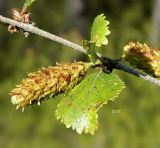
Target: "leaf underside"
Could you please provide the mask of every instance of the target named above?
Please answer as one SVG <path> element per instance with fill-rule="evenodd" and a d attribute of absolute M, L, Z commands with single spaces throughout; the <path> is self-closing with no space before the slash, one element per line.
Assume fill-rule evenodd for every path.
<path fill-rule="evenodd" d="M 107 100 L 114 100 L 116 96 L 117 97 L 121 90 L 125 87 L 123 82 L 119 79 L 119 77 L 112 74 L 108 74 L 104 73 L 101 71 L 102 72 L 97 72 L 87 77 L 73 89 L 71 91 L 65 98 L 61 100 L 57 107 L 56 114 L 57 119 L 61 119 L 61 122 L 65 124 L 67 128 L 73 127 L 72 128 L 72 129 L 77 131 L 80 135 L 84 130 L 85 133 L 89 133 L 93 135 L 95 131 L 98 127 L 98 116 L 97 112 L 99 109 L 101 107 L 109 101 Z"/>
<path fill-rule="evenodd" d="M 106 36 L 110 34 L 109 27 L 108 28 L 109 21 L 107 21 L 105 16 L 103 15 L 105 14 L 100 14 L 102 15 L 98 15 L 95 19 L 92 25 L 91 30 L 91 42 L 95 43 L 97 47 L 100 47 L 102 45 L 106 45 L 108 44 L 108 40 L 107 40 Z"/>

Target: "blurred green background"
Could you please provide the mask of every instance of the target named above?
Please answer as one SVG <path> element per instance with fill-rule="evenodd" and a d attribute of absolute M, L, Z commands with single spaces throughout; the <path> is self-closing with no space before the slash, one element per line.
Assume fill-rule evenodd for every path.
<path fill-rule="evenodd" d="M 63 46 L 59 44 L 32 34 L 27 39 L 21 33 L 15 34 L 10 34 L 7 30 L 7 26 L 0 24 L 0 148 L 49 148 L 53 147 L 58 148 L 160 148 L 160 142 L 160 88 L 154 86 L 140 79 L 125 73 L 114 71 L 114 73 L 118 73 L 125 83 L 127 87 L 119 97 L 114 102 L 110 102 L 99 111 L 99 127 L 94 136 L 84 134 L 80 135 L 70 129 L 65 128 L 65 126 L 56 120 L 54 113 L 57 104 L 60 98 L 50 100 L 43 102 L 41 106 L 28 107 L 25 112 L 17 111 L 10 101 L 9 91 L 27 75 L 27 72 L 35 71 L 43 66 L 54 65 L 56 61 L 71 62 L 75 60 L 87 60 L 86 56 L 71 49 Z M 89 39 L 90 35 L 90 26 L 95 17 L 99 14 L 104 13 L 110 22 L 111 35 L 109 37 L 109 43 L 104 50 L 104 54 L 116 59 L 121 56 L 123 47 L 130 41 L 136 41 L 145 42 L 157 48 L 160 44 L 160 0 L 93 0 L 39 0 L 31 7 L 32 19 L 38 27 L 65 38 L 74 42 L 80 44 L 82 39 Z M 23 0 L 0 0 L 0 14 L 11 18 L 11 9 L 15 7 L 21 8 L 24 2 Z"/>

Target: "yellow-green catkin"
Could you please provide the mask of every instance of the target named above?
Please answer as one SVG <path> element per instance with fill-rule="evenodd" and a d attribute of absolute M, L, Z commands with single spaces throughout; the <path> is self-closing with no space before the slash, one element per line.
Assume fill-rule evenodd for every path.
<path fill-rule="evenodd" d="M 48 68 L 43 68 L 37 72 L 31 73 L 28 74 L 28 78 L 24 79 L 20 85 L 17 85 L 15 89 L 14 89 L 10 92 L 12 104 L 16 104 L 17 106 L 17 110 L 20 106 L 23 109 L 27 106 L 37 103 L 39 105 L 42 100 L 48 97 L 52 97 L 53 96 L 64 92 L 72 88 L 81 80 L 82 80 L 90 66 L 90 64 L 89 63 L 79 62 L 73 62 L 75 63 L 67 64 L 58 64 L 54 67 L 49 66 Z"/>
<path fill-rule="evenodd" d="M 146 44 L 142 44 L 138 42 L 130 42 L 129 44 L 124 47 L 124 49 L 123 58 L 127 61 L 133 66 L 137 68 L 141 69 L 145 72 L 153 76 L 153 77 L 160 78 L 160 50 L 158 49 L 154 49 Z"/>

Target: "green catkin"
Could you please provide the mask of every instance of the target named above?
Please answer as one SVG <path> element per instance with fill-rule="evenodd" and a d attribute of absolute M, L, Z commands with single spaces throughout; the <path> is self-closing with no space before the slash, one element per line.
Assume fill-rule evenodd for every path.
<path fill-rule="evenodd" d="M 160 78 L 160 50 L 158 49 L 154 49 L 150 47 L 146 44 L 142 44 L 138 42 L 130 42 L 129 44 L 124 47 L 123 59 L 127 61 L 133 66 L 137 68 L 141 69 L 145 72 L 154 77 L 159 78 Z"/>
<path fill-rule="evenodd" d="M 12 105 L 13 104 L 17 105 L 17 109 L 21 107 L 22 107 L 22 110 L 26 107 L 35 103 L 39 105 L 42 100 L 48 97 L 52 97 L 53 96 L 64 92 L 72 88 L 80 81 L 84 78 L 85 74 L 91 65 L 90 63 L 80 62 L 73 62 L 75 63 L 67 64 L 57 64 L 57 66 L 53 67 L 49 66 L 48 68 L 43 68 L 37 72 L 31 73 L 28 74 L 28 78 L 24 79 L 20 85 L 17 85 L 15 89 L 14 89 L 10 92 Z"/>

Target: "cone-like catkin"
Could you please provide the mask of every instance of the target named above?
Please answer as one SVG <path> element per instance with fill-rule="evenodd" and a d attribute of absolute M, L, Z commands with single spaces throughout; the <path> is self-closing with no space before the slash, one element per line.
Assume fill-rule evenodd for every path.
<path fill-rule="evenodd" d="M 153 76 L 153 77 L 160 78 L 160 50 L 156 49 L 154 49 L 150 47 L 146 44 L 142 44 L 138 42 L 134 43 L 135 42 L 130 42 L 129 44 L 124 47 L 124 51 L 123 58 L 127 61 L 133 66 L 143 70 L 145 72 Z"/>
<path fill-rule="evenodd" d="M 13 104 L 17 104 L 17 109 L 20 107 L 24 108 L 25 107 L 34 103 L 36 103 L 40 104 L 41 101 L 48 96 L 53 96 L 64 92 L 69 89 L 70 89 L 76 85 L 84 76 L 90 66 L 90 64 L 89 63 L 79 62 L 75 62 L 71 64 L 57 64 L 57 66 L 53 67 L 43 68 L 40 71 L 28 74 L 28 78 L 24 79 L 20 85 L 17 85 L 15 89 L 14 89 L 10 92 L 12 105 Z"/>

